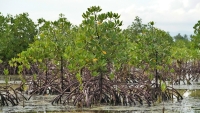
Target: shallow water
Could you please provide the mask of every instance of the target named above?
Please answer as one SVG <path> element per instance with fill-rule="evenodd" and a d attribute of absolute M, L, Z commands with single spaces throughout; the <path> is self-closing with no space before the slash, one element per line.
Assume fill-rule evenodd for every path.
<path fill-rule="evenodd" d="M 55 96 L 55 95 L 35 96 L 30 99 L 32 100 L 26 101 L 21 101 L 19 105 L 17 106 L 8 106 L 0 107 L 0 112 L 5 113 L 70 113 L 68 112 L 76 113 L 80 113 L 78 112 L 85 113 L 163 113 L 163 109 L 164 109 L 164 113 L 200 113 L 200 84 L 198 83 L 194 83 L 191 85 L 176 85 L 172 86 L 176 89 L 179 89 L 180 93 L 183 95 L 184 99 L 180 101 L 175 100 L 162 103 L 156 103 L 150 107 L 147 106 L 149 105 L 139 105 L 139 104 L 135 106 L 107 106 L 103 105 L 99 106 L 93 106 L 90 108 L 77 108 L 73 106 L 65 105 L 66 106 L 60 105 L 51 105 L 51 101 Z M 0 81 L 0 83 L 5 83 L 2 81 Z M 12 80 L 11 82 L 8 82 L 13 84 Z"/>
<path fill-rule="evenodd" d="M 65 113 L 72 112 L 77 113 L 75 112 L 104 113 L 162 113 L 164 107 L 164 113 L 200 113 L 200 90 L 182 90 L 179 92 L 183 92 L 184 99 L 180 101 L 178 101 L 174 100 L 174 102 L 170 101 L 162 103 L 153 105 L 154 106 L 149 107 L 145 104 L 141 106 L 142 105 L 130 106 L 92 106 L 92 108 L 77 108 L 73 106 L 65 105 L 66 106 L 60 105 L 51 105 L 51 100 L 56 96 L 51 95 L 41 96 L 35 96 L 28 101 L 24 101 L 24 108 L 23 106 L 23 102 L 22 102 L 17 106 L 8 106 L 0 107 L 0 112 L 5 113 Z"/>

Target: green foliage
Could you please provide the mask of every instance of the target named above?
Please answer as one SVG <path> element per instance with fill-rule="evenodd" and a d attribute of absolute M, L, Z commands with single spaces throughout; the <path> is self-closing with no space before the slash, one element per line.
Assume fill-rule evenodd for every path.
<path fill-rule="evenodd" d="M 9 70 L 8 69 L 4 69 L 3 74 L 4 72 L 5 77 L 5 81 L 6 85 L 8 85 L 9 77 L 8 78 Z"/>
<path fill-rule="evenodd" d="M 33 80 L 37 80 L 37 74 L 33 74 Z"/>
<path fill-rule="evenodd" d="M 194 25 L 193 29 L 194 27 L 194 34 L 197 34 L 195 35 L 200 34 L 200 20 Z"/>
<path fill-rule="evenodd" d="M 190 47 L 189 43 L 190 45 L 189 41 L 187 44 L 184 40 L 177 40 L 174 44 L 171 49 L 171 56 L 173 59 L 180 60 L 187 60 L 192 58 L 192 50 L 188 47 Z"/>
<path fill-rule="evenodd" d="M 131 60 L 130 58 L 131 64 L 132 64 L 139 67 L 140 68 L 145 68 L 144 65 L 145 64 L 146 64 L 151 67 L 150 70 L 153 69 L 157 69 L 161 70 L 162 68 L 162 64 L 169 64 L 169 60 L 171 44 L 173 43 L 172 37 L 166 32 L 157 28 L 153 27 L 154 23 L 155 22 L 150 22 L 150 23 L 146 25 L 142 24 L 140 18 L 139 20 L 138 17 L 134 20 L 136 20 L 130 28 L 129 26 L 125 33 L 127 34 L 124 34 L 128 37 L 131 42 L 130 47 L 130 55 L 129 53 Z M 131 31 L 138 31 L 138 33 L 136 34 L 131 35 L 131 34 L 136 32 L 133 32 Z M 139 29 L 140 28 L 139 32 L 137 29 Z"/>
<path fill-rule="evenodd" d="M 126 63 L 127 58 L 126 51 L 124 51 L 127 47 L 127 41 L 123 36 L 120 27 L 122 25 L 122 21 L 119 20 L 120 16 L 119 14 L 111 12 L 103 13 L 99 13 L 102 9 L 98 6 L 94 6 L 89 8 L 88 9 L 83 15 L 84 20 L 83 20 L 81 26 L 80 24 L 81 32 L 86 35 L 83 35 L 79 36 L 82 44 L 82 47 L 85 52 L 87 57 L 88 62 L 86 62 L 86 66 L 91 70 L 96 71 L 107 71 L 105 66 L 109 63 L 115 64 L 114 65 L 117 70 L 121 64 Z"/>
<path fill-rule="evenodd" d="M 143 33 L 143 32 L 146 27 L 146 25 L 144 24 L 142 24 L 142 19 L 137 16 L 136 16 L 134 20 L 131 25 L 129 25 L 127 29 L 123 30 L 123 35 L 127 38 L 132 42 L 136 41 L 137 40 L 137 36 L 138 36 Z"/>
<path fill-rule="evenodd" d="M 145 73 L 147 72 L 151 81 L 155 75 L 151 72 L 155 70 L 168 72 L 166 71 L 175 72 L 166 66 L 171 65 L 174 60 L 179 60 L 198 59 L 200 54 L 199 52 L 200 46 L 200 31 L 199 33 L 200 20 L 194 27 L 194 33 L 196 34 L 191 37 L 191 42 L 186 40 L 187 36 L 182 36 L 179 34 L 173 38 L 177 39 L 174 42 L 172 37 L 166 32 L 155 27 L 155 22 L 152 21 L 144 25 L 141 18 L 136 17 L 133 23 L 126 29 L 122 31 L 121 27 L 123 22 L 120 19 L 119 13 L 109 12 L 101 13 L 102 9 L 98 6 L 91 6 L 87 11 L 82 14 L 83 20 L 79 26 L 72 25 L 63 14 L 59 14 L 59 19 L 55 21 L 47 21 L 42 18 L 38 19 L 37 27 L 28 16 L 28 14 L 24 13 L 14 17 L 10 15 L 4 16 L 0 14 L 0 21 L 2 26 L 0 29 L 1 48 L 0 49 L 0 64 L 3 61 L 7 61 L 10 59 L 9 63 L 11 67 L 18 67 L 18 74 L 21 74 L 24 68 L 30 69 L 33 64 L 35 64 L 42 70 L 47 70 L 46 66 L 49 62 L 57 67 L 55 68 L 61 68 L 61 64 L 71 72 L 78 73 L 76 77 L 79 82 L 82 82 L 80 71 L 82 68 L 86 68 L 90 70 L 93 76 L 97 76 L 101 73 L 107 73 L 112 80 L 115 77 L 114 73 L 119 70 L 121 66 L 126 65 L 133 66 L 141 69 L 145 69 Z M 112 65 L 112 71 L 108 70 L 108 65 Z"/>
<path fill-rule="evenodd" d="M 82 85 L 82 78 L 80 73 L 77 73 L 76 76 L 76 78 L 79 82 L 81 85 L 80 90 L 81 92 L 83 88 Z"/>
<path fill-rule="evenodd" d="M 3 15 L 0 15 L 0 26 L 1 24 L 0 33 L 0 41 L 1 39 L 0 46 L 1 44 L 0 53 L 0 59 L 1 59 L 6 62 L 12 58 L 17 56 L 17 54 L 27 49 L 29 44 L 33 42 L 33 39 L 37 32 L 36 30 L 36 26 L 33 21 L 29 18 L 27 17 L 30 16 L 26 13 L 21 14 L 17 15 L 14 18 L 12 15 L 8 15 L 4 17 Z"/>
<path fill-rule="evenodd" d="M 9 73 L 8 69 L 4 69 L 3 73 L 5 74 L 3 75 L 8 75 Z"/>
<path fill-rule="evenodd" d="M 155 75 L 151 74 L 148 76 L 150 80 L 153 80 L 154 76 Z"/>
<path fill-rule="evenodd" d="M 58 20 L 53 22 L 44 20 L 45 19 L 39 19 L 38 22 L 39 30 L 39 34 L 35 36 L 34 41 L 33 43 L 29 45 L 29 48 L 25 51 L 24 51 L 19 54 L 18 53 L 18 58 L 12 59 L 10 64 L 12 65 L 12 64 L 16 63 L 16 62 L 20 64 L 18 71 L 18 73 L 21 73 L 23 71 L 23 67 L 28 69 L 32 66 L 30 65 L 36 63 L 42 70 L 46 70 L 46 63 L 50 61 L 56 65 L 59 64 L 58 62 L 63 55 L 64 57 L 65 50 L 66 47 L 70 47 L 70 43 L 72 47 L 71 34 L 71 23 L 65 18 L 63 14 L 60 14 L 60 16 Z"/>
<path fill-rule="evenodd" d="M 179 35 L 174 36 L 175 41 L 180 41 L 178 40 L 186 41 L 187 43 L 188 39 L 188 38 L 186 34 L 183 36 L 182 37 L 180 33 L 177 34 Z"/>
<path fill-rule="evenodd" d="M 194 54 L 194 58 L 197 59 L 199 59 L 199 55 L 200 55 L 199 51 L 200 47 L 200 21 L 199 21 L 194 25 L 193 29 L 194 27 L 194 35 L 191 36 L 191 44 L 192 50 L 194 50 L 192 53 Z"/>
<path fill-rule="evenodd" d="M 161 91 L 164 92 L 166 91 L 166 86 L 167 86 L 165 82 L 161 82 Z"/>
<path fill-rule="evenodd" d="M 110 73 L 109 77 L 113 80 L 115 76 L 114 73 Z"/>
<path fill-rule="evenodd" d="M 23 51 L 20 55 L 19 62 L 28 64 L 31 62 L 39 62 L 43 63 L 45 59 L 50 59 L 56 62 L 61 59 L 57 59 L 61 57 L 67 62 L 67 66 L 70 71 L 75 73 L 79 72 L 81 68 L 86 67 L 91 70 L 93 75 L 96 76 L 98 75 L 99 71 L 106 71 L 106 67 L 107 63 L 112 63 L 119 67 L 119 65 L 127 58 L 124 58 L 125 54 L 126 42 L 121 33 L 121 29 L 119 28 L 122 24 L 122 21 L 118 20 L 120 16 L 116 13 L 108 12 L 99 14 L 102 9 L 99 7 L 94 6 L 89 8 L 87 12 L 82 15 L 84 19 L 82 23 L 79 27 L 75 26 L 71 26 L 73 25 L 65 19 L 61 13 L 59 20 L 54 22 L 46 21 L 43 19 L 38 20 L 40 32 L 38 36 L 36 36 L 33 44 L 31 44 L 29 49 L 23 53 Z"/>
<path fill-rule="evenodd" d="M 151 20 L 150 25 L 153 26 L 154 24 L 153 20 L 152 22 Z"/>

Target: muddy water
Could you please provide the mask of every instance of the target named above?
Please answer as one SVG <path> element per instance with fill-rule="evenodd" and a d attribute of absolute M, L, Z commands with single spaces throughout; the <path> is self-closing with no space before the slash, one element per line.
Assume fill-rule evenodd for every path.
<path fill-rule="evenodd" d="M 200 90 L 189 90 L 181 89 L 180 92 L 182 92 L 184 97 L 184 99 L 180 101 L 178 101 L 174 100 L 174 102 L 170 101 L 159 104 L 155 103 L 156 104 L 150 107 L 149 108 L 147 105 L 125 106 L 92 106 L 92 108 L 77 108 L 73 106 L 65 105 L 66 106 L 60 105 L 51 105 L 51 101 L 55 96 L 50 95 L 40 96 L 35 96 L 28 101 L 24 101 L 24 108 L 23 106 L 23 102 L 22 102 L 17 106 L 5 106 L 0 108 L 1 110 L 0 112 L 7 113 L 66 113 L 71 112 L 78 113 L 76 112 L 103 113 L 162 113 L 164 108 L 165 113 L 200 113 Z"/>
<path fill-rule="evenodd" d="M 31 100 L 27 101 L 21 101 L 19 105 L 17 106 L 8 106 L 0 107 L 0 112 L 5 113 L 70 113 L 80 113 L 78 112 L 85 113 L 163 113 L 164 110 L 164 113 L 200 113 L 200 87 L 199 83 L 194 83 L 191 85 L 181 85 L 173 86 L 174 88 L 179 89 L 184 98 L 183 100 L 179 101 L 175 100 L 162 103 L 156 103 L 150 107 L 144 104 L 144 105 L 128 106 L 102 106 L 104 105 L 98 106 L 93 106 L 90 108 L 77 108 L 73 106 L 65 105 L 51 105 L 51 100 L 56 97 L 54 96 L 56 95 L 47 95 L 41 96 L 37 95 L 31 98 Z M 0 81 L 1 84 L 4 81 Z M 9 83 L 13 83 L 12 81 Z"/>

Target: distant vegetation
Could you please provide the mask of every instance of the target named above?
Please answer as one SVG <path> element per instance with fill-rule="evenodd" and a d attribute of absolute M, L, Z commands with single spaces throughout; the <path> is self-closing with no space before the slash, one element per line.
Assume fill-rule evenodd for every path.
<path fill-rule="evenodd" d="M 101 13 L 102 8 L 94 6 L 89 8 L 82 15 L 83 19 L 81 24 L 77 26 L 68 21 L 64 14 L 60 14 L 58 20 L 52 21 L 47 21 L 41 17 L 36 24 L 29 18 L 27 13 L 20 14 L 15 16 L 9 15 L 6 16 L 0 15 L 0 46 L 0 74 L 3 74 L 4 70 L 8 70 L 10 74 L 14 75 L 16 74 L 20 76 L 22 81 L 21 90 L 27 81 L 31 82 L 31 89 L 27 90 L 31 95 L 38 94 L 46 94 L 48 89 L 53 94 L 59 95 L 52 102 L 52 104 L 57 103 L 67 104 L 67 102 L 71 101 L 73 96 L 77 97 L 73 101 L 74 105 L 83 105 L 88 107 L 92 104 L 101 103 L 119 104 L 124 103 L 124 105 L 130 104 L 145 103 L 149 105 L 162 98 L 164 100 L 172 99 L 173 94 L 179 99 L 183 98 L 176 90 L 168 85 L 173 84 L 180 84 L 181 81 L 185 84 L 191 84 L 192 81 L 198 81 L 200 74 L 200 55 L 199 51 L 200 47 L 200 20 L 194 26 L 194 34 L 189 37 L 186 35 L 177 34 L 174 38 L 167 32 L 161 29 L 154 27 L 154 21 L 143 24 L 141 17 L 136 17 L 132 24 L 125 29 L 120 28 L 123 24 L 119 14 L 111 12 Z M 25 75 L 31 75 L 28 79 Z M 167 80 L 171 84 L 166 84 Z M 122 102 L 120 98 L 124 98 Z M 71 92 L 66 94 L 66 92 Z"/>

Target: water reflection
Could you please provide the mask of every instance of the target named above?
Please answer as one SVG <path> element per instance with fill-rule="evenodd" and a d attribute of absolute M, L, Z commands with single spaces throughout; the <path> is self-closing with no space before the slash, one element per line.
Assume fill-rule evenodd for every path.
<path fill-rule="evenodd" d="M 150 107 L 147 106 L 149 105 L 145 105 L 139 106 L 141 105 L 131 106 L 108 106 L 104 105 L 100 106 L 92 106 L 92 108 L 87 108 L 77 109 L 76 107 L 67 105 L 66 106 L 60 105 L 51 106 L 51 100 L 56 97 L 54 96 L 56 95 L 51 95 L 39 96 L 37 95 L 33 97 L 29 101 L 25 101 L 25 106 L 24 108 L 22 102 L 17 106 L 8 106 L 0 107 L 0 112 L 5 113 L 70 113 L 68 112 L 77 113 L 162 113 L 163 111 L 163 106 L 165 110 L 165 112 L 163 113 L 200 113 L 200 84 L 198 83 L 194 83 L 191 85 L 178 85 L 173 86 L 174 88 L 179 89 L 180 93 L 183 95 L 184 99 L 180 101 L 175 100 L 174 102 L 170 101 L 162 103 L 155 103 L 155 105 Z M 1 81 L 0 83 L 4 83 L 4 81 Z M 11 83 L 14 81 L 10 81 Z"/>
<path fill-rule="evenodd" d="M 51 95 L 49 96 L 45 96 L 44 99 L 44 101 L 34 100 L 26 101 L 25 103 L 25 107 L 22 107 L 22 104 L 18 105 L 20 106 L 9 106 L 1 107 L 2 112 L 1 110 L 0 112 L 7 113 L 52 113 L 70 113 L 68 112 L 77 113 L 81 112 L 84 113 L 162 113 L 163 109 L 163 104 L 155 104 L 154 106 L 148 107 L 148 105 L 139 106 L 94 106 L 91 108 L 82 108 L 77 109 L 76 107 L 70 106 L 56 105 L 58 106 L 52 106 L 48 98 L 53 98 Z M 171 102 L 173 101 L 165 102 L 164 103 L 165 113 L 200 113 L 200 98 L 198 97 L 191 97 L 191 95 L 200 93 L 199 89 L 198 91 L 191 91 L 191 94 L 187 97 L 182 100 L 183 101 L 179 101 Z M 35 97 L 35 99 L 40 99 L 44 97 L 39 97 Z"/>
<path fill-rule="evenodd" d="M 184 92 L 183 97 L 186 98 L 191 94 L 191 91 L 190 90 L 186 90 L 186 92 Z"/>

